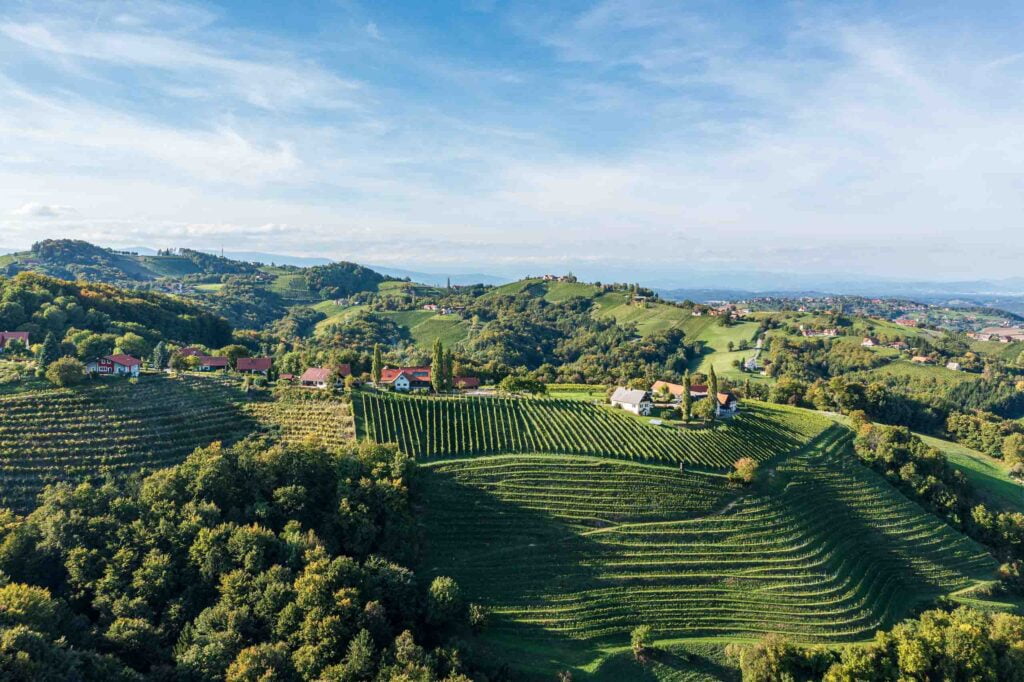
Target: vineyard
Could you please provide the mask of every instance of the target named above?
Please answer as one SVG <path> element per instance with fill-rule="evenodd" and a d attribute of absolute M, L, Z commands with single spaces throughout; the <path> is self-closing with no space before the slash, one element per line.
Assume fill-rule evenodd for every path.
<path fill-rule="evenodd" d="M 324 447 L 337 447 L 354 437 L 354 423 L 347 404 L 335 398 L 309 399 L 315 396 L 305 396 L 299 391 L 293 391 L 293 395 L 286 395 L 277 400 L 254 402 L 244 405 L 243 409 L 271 431 L 276 431 L 283 441 L 291 443 L 310 443 Z"/>
<path fill-rule="evenodd" d="M 473 397 L 448 398 L 418 397 L 363 393 L 355 398 L 360 435 L 381 442 L 396 442 L 402 450 L 419 458 L 447 456 L 513 453 L 547 453 L 607 456 L 639 461 L 686 462 L 712 467 L 727 467 L 739 457 L 751 457 L 762 461 L 797 448 L 826 428 L 830 421 L 807 411 L 747 401 L 740 415 L 711 429 L 686 429 L 667 426 L 655 426 L 620 411 L 576 400 Z"/>
<path fill-rule="evenodd" d="M 58 481 L 77 481 L 108 475 L 119 475 L 139 470 L 149 470 L 178 463 L 195 448 L 216 440 L 230 442 L 251 432 L 256 423 L 236 407 L 242 396 L 232 382 L 203 377 L 185 376 L 180 378 L 148 377 L 135 384 L 112 379 L 81 390 L 52 389 L 0 396 L 0 505 L 23 511 L 32 508 L 36 496 L 46 484 Z"/>
<path fill-rule="evenodd" d="M 495 615 L 494 635 L 504 641 L 623 644 L 635 625 L 652 623 L 658 637 L 757 636 L 766 631 L 783 633 L 803 641 L 848 641 L 869 638 L 876 628 L 893 623 L 924 601 L 993 577 L 994 563 L 981 548 L 904 498 L 878 476 L 843 456 L 852 436 L 835 425 L 777 467 L 755 494 L 732 489 L 719 474 L 590 457 L 516 455 L 440 460 L 425 464 L 423 512 L 428 551 L 424 567 L 427 573 L 453 575 L 471 599 L 485 603 Z"/>

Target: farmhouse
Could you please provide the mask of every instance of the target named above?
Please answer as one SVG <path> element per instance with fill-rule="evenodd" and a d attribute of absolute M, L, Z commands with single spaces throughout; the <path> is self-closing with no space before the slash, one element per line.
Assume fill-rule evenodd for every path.
<path fill-rule="evenodd" d="M 618 387 L 612 395 L 610 401 L 612 405 L 641 416 L 648 416 L 653 408 L 653 402 L 650 392 L 639 389 L 629 389 L 622 387 Z"/>
<path fill-rule="evenodd" d="M 201 371 L 208 371 L 225 370 L 230 366 L 228 357 L 221 357 L 200 355 L 198 368 Z"/>
<path fill-rule="evenodd" d="M 932 364 L 933 362 L 931 358 L 927 356 L 919 356 L 921 355 L 912 357 L 911 361 L 918 364 Z"/>
<path fill-rule="evenodd" d="M 691 397 L 695 399 L 706 398 L 709 393 L 709 388 L 705 385 L 691 385 L 690 389 L 690 393 Z"/>
<path fill-rule="evenodd" d="M 717 411 L 718 416 L 733 416 L 738 410 L 739 403 L 735 395 L 729 392 L 719 392 L 717 395 L 718 406 Z"/>
<path fill-rule="evenodd" d="M 878 341 L 870 337 L 864 337 L 863 342 L 862 340 L 861 346 L 866 347 L 873 347 L 878 345 Z"/>
<path fill-rule="evenodd" d="M 901 326 L 910 327 L 918 327 L 918 321 L 912 318 L 904 317 L 900 317 L 896 319 L 895 318 L 894 323 Z"/>
<path fill-rule="evenodd" d="M 961 363 L 952 361 L 946 363 L 946 368 L 952 371 L 961 371 Z"/>
<path fill-rule="evenodd" d="M 438 309 L 438 305 L 434 303 L 423 304 L 422 309 L 428 311 L 437 311 Z"/>
<path fill-rule="evenodd" d="M 392 390 L 404 392 L 415 389 L 429 389 L 431 385 L 431 367 L 401 367 L 399 368 L 383 368 L 381 372 L 381 384 L 391 386 Z"/>
<path fill-rule="evenodd" d="M 115 354 L 106 356 L 91 361 L 86 364 L 86 368 L 88 372 L 104 376 L 127 376 L 138 377 L 141 366 L 141 360 L 125 354 Z"/>
<path fill-rule="evenodd" d="M 890 348 L 901 350 L 908 350 L 909 346 L 906 342 L 902 341 L 897 341 L 890 344 Z"/>
<path fill-rule="evenodd" d="M 463 390 L 473 390 L 479 388 L 481 384 L 479 377 L 474 377 L 467 376 L 463 377 L 453 377 L 453 385 L 457 388 Z"/>
<path fill-rule="evenodd" d="M 685 387 L 681 385 L 659 380 L 651 386 L 651 394 L 657 394 L 667 392 L 672 396 L 673 400 L 678 400 L 682 395 Z"/>
<path fill-rule="evenodd" d="M 321 368 L 307 368 L 299 378 L 300 385 L 309 388 L 323 389 L 328 388 L 328 386 L 332 372 L 330 368 L 319 367 Z M 339 377 L 345 377 L 351 375 L 351 367 L 347 362 L 337 366 L 337 373 Z"/>
<path fill-rule="evenodd" d="M 273 360 L 269 357 L 257 357 L 255 358 L 238 358 L 236 365 L 236 371 L 246 373 L 257 373 L 265 375 L 269 372 Z"/>
<path fill-rule="evenodd" d="M 29 332 L 19 331 L 2 331 L 0 334 L 0 352 L 3 352 L 6 348 L 7 344 L 12 341 L 21 341 L 27 349 L 29 342 Z"/>

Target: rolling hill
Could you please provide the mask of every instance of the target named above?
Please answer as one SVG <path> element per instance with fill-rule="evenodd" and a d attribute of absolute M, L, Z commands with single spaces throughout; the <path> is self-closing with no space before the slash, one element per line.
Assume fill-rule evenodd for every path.
<path fill-rule="evenodd" d="M 566 667 L 582 673 L 598 668 L 624 648 L 631 628 L 648 622 L 666 643 L 742 641 L 772 631 L 806 642 L 861 641 L 939 595 L 954 593 L 993 578 L 994 563 L 982 549 L 895 492 L 883 479 L 845 457 L 851 434 L 837 425 L 778 463 L 765 482 L 749 491 L 736 490 L 719 474 L 595 456 L 536 454 L 495 455 L 439 459 L 426 464 L 422 517 L 429 550 L 422 570 L 455 577 L 470 598 L 489 606 L 495 619 L 485 638 L 497 651 L 540 679 Z M 688 659 L 680 659 L 669 669 L 692 670 Z"/>

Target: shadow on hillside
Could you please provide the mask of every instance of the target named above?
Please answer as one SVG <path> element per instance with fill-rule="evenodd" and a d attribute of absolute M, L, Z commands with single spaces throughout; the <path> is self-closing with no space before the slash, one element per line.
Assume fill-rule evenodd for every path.
<path fill-rule="evenodd" d="M 508 662 L 516 669 L 545 671 L 545 679 L 551 679 L 556 671 L 584 665 L 598 657 L 598 648 L 535 623 L 521 622 L 515 615 L 494 613 L 493 608 L 516 609 L 520 617 L 541 620 L 552 616 L 551 598 L 566 597 L 599 587 L 595 569 L 604 551 L 600 544 L 578 534 L 569 524 L 544 513 L 504 500 L 483 489 L 458 482 L 453 475 L 421 467 L 414 493 L 417 502 L 424 546 L 419 571 L 429 576 L 448 575 L 456 579 L 467 599 L 492 608 L 484 646 L 515 652 L 515 659 Z M 563 627 L 571 627 L 578 619 L 569 617 L 560 619 Z M 624 627 L 621 638 L 623 644 L 628 643 L 628 628 Z"/>

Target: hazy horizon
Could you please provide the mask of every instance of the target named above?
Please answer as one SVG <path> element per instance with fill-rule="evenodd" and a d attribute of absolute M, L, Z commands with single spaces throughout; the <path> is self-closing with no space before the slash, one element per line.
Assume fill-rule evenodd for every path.
<path fill-rule="evenodd" d="M 0 9 L 0 187 L 0 246 L 17 249 L 43 237 L 78 238 L 113 246 L 190 247 L 325 257 L 420 271 L 521 274 L 551 271 L 669 282 L 675 272 L 753 272 L 911 281 L 996 280 L 1015 276 L 1024 250 L 1020 95 L 1024 84 L 1024 54 L 1018 45 L 1024 7 L 1010 3 L 977 7 L 928 3 L 769 3 L 691 4 L 654 0 L 548 3 L 476 1 L 436 3 L 337 3 L 311 9 L 243 3 L 140 2 L 128 4 L 15 0 Z"/>

